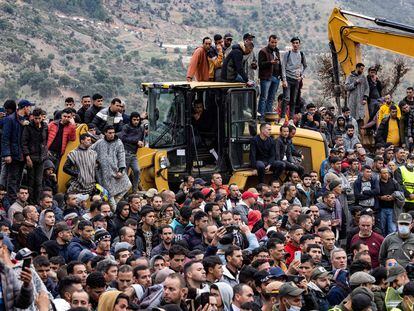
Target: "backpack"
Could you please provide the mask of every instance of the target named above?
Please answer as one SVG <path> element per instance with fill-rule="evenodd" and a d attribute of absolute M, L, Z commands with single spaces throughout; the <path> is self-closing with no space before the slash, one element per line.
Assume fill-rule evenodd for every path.
<path fill-rule="evenodd" d="M 302 51 L 300 51 L 301 61 L 301 63 L 304 67 L 304 55 Z M 290 57 L 291 51 L 289 50 L 287 57 L 287 61 L 286 61 L 288 64 Z"/>

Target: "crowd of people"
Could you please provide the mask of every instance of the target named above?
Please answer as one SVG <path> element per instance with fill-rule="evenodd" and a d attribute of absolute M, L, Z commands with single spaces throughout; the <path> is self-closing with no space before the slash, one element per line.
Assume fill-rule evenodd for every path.
<path fill-rule="evenodd" d="M 339 114 L 333 107 L 318 107 L 300 98 L 302 81 L 307 65 L 298 37 L 291 38 L 292 50 L 281 55 L 277 47 L 278 36 L 270 35 L 267 46 L 260 50 L 256 59 L 252 34 L 246 33 L 240 43 L 232 46 L 232 34 L 214 36 L 214 47 L 209 37 L 203 38 L 203 45 L 194 52 L 186 80 L 244 82 L 253 87 L 257 68 L 260 82 L 259 117 L 276 110 L 280 117 L 280 133 L 277 139 L 271 137 L 271 124 L 261 121 L 259 134 L 250 141 L 250 159 L 252 167 L 257 170 L 258 184 L 252 188 L 240 190 L 236 184 L 226 185 L 220 173 L 215 173 L 207 180 L 194 176 L 185 176 L 178 190 L 140 189 L 140 171 L 136 155 L 138 149 L 147 145 L 148 130 L 146 116 L 136 111 L 126 115 L 124 103 L 115 97 L 105 109 L 102 95 L 82 96 L 78 111 L 73 98 L 66 98 L 64 110 L 56 110 L 51 121 L 46 112 L 27 100 L 7 100 L 1 113 L 0 236 L 0 310 L 116 311 L 133 310 L 191 311 L 328 311 L 413 311 L 414 300 L 414 154 L 410 153 L 413 142 L 414 95 L 412 87 L 407 89 L 407 96 L 397 106 L 389 95 L 384 95 L 374 67 L 367 77 L 363 75 L 364 65 L 360 64 L 347 80 L 348 104 Z M 318 170 L 306 171 L 301 164 L 306 160 L 292 143 L 297 127 L 321 132 L 329 146 L 329 154 Z M 372 150 L 360 142 L 361 132 L 374 132 L 377 142 Z M 79 134 L 79 145 L 65 156 L 68 144 L 77 139 L 77 127 L 87 123 L 87 132 Z M 71 177 L 64 190 L 57 183 L 57 171 L 59 167 Z M 284 92 L 275 98 L 280 81 Z"/>

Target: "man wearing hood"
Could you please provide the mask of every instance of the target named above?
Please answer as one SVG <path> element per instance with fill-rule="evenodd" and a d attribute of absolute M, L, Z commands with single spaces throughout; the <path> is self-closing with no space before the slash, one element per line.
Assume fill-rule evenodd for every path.
<path fill-rule="evenodd" d="M 364 120 L 365 116 L 365 105 L 367 105 L 367 101 L 369 94 L 369 87 L 368 82 L 366 78 L 363 74 L 365 65 L 359 62 L 356 66 L 356 70 L 351 72 L 351 74 L 346 78 L 345 87 L 347 94 L 347 98 L 348 106 L 351 111 L 351 115 L 358 122 Z"/>
<path fill-rule="evenodd" d="M 112 240 L 119 235 L 119 230 L 125 225 L 125 221 L 129 218 L 130 212 L 130 207 L 127 201 L 119 201 L 117 204 L 113 219 L 112 219 L 111 223 L 110 230 L 109 230 L 112 236 Z"/>
<path fill-rule="evenodd" d="M 398 184 L 402 185 L 402 189 L 404 193 L 405 198 L 404 211 L 414 210 L 414 154 L 409 154 L 406 161 L 405 165 L 400 166 L 394 173 L 394 177 Z"/>
<path fill-rule="evenodd" d="M 210 288 L 210 295 L 216 298 L 217 302 L 218 311 L 231 311 L 231 307 L 233 295 L 233 288 L 228 284 L 224 282 L 219 282 L 212 284 Z"/>
<path fill-rule="evenodd" d="M 342 108 L 342 116 L 339 117 L 343 117 L 345 122 L 345 126 L 349 124 L 351 124 L 354 126 L 355 130 L 355 134 L 358 138 L 359 133 L 358 124 L 354 117 L 351 116 L 351 111 L 349 107 L 346 106 Z"/>
<path fill-rule="evenodd" d="M 126 173 L 125 152 L 124 147 L 120 139 L 115 134 L 115 130 L 114 126 L 106 126 L 104 130 L 104 138 L 97 141 L 91 148 L 96 151 L 99 161 L 99 167 L 97 173 L 97 180 L 101 186 L 105 188 L 110 194 L 110 202 L 112 207 L 115 208 L 115 204 L 127 193 L 131 186 L 129 179 Z"/>
<path fill-rule="evenodd" d="M 116 290 L 111 290 L 113 291 L 108 291 L 104 293 L 100 296 L 97 310 L 102 311 L 108 311 L 127 310 L 129 305 L 129 297 L 125 294 L 120 291 Z"/>
<path fill-rule="evenodd" d="M 247 73 L 244 68 L 243 63 L 243 56 L 250 54 L 253 50 L 254 46 L 252 42 L 243 42 L 239 44 L 233 45 L 232 50 L 223 62 L 221 77 L 224 81 L 233 82 L 245 82 L 243 83 L 249 82 L 249 78 Z"/>
<path fill-rule="evenodd" d="M 132 187 L 132 191 L 135 193 L 138 189 L 139 182 L 140 172 L 137 159 L 137 149 L 144 146 L 143 139 L 144 141 L 144 130 L 141 124 L 141 118 L 139 112 L 132 112 L 130 116 L 130 120 L 129 124 L 124 124 L 120 137 L 124 145 L 125 151 L 126 171 L 130 168 L 133 172 Z"/>
<path fill-rule="evenodd" d="M 49 209 L 45 209 L 47 210 L 42 211 L 39 218 L 39 226 L 28 235 L 27 242 L 27 247 L 33 251 L 39 253 L 41 244 L 56 237 L 53 230 L 55 223 L 55 216 L 53 210 Z"/>
<path fill-rule="evenodd" d="M 69 261 L 77 260 L 80 253 L 83 249 L 87 249 L 91 250 L 95 249 L 95 245 L 92 241 L 94 231 L 93 226 L 91 222 L 86 220 L 81 220 L 78 225 L 78 229 L 79 237 L 75 236 L 70 243 L 68 247 L 68 256 Z"/>
<path fill-rule="evenodd" d="M 92 138 L 86 133 L 80 135 L 80 142 L 79 146 L 68 154 L 67 159 L 63 167 L 63 171 L 72 177 L 70 183 L 68 190 L 69 193 L 91 194 L 95 187 L 96 182 L 95 177 L 95 173 L 97 166 L 97 153 L 89 147 L 92 145 Z"/>

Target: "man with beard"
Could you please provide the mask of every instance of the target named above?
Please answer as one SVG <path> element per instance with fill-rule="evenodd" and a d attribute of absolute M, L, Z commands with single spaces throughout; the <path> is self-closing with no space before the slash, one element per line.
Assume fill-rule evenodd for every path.
<path fill-rule="evenodd" d="M 238 246 L 230 245 L 225 252 L 225 257 L 227 264 L 223 268 L 223 274 L 222 281 L 227 283 L 232 286 L 238 285 L 239 281 L 239 272 L 243 265 L 243 258 L 241 249 Z"/>
<path fill-rule="evenodd" d="M 95 187 L 96 182 L 95 177 L 95 173 L 97 166 L 97 153 L 93 150 L 91 150 L 92 140 L 88 133 L 80 134 L 80 145 L 69 153 L 66 161 L 63 167 L 63 171 L 72 177 L 70 183 L 68 190 L 69 193 L 74 193 L 91 194 Z"/>
<path fill-rule="evenodd" d="M 325 268 L 321 267 L 316 267 L 311 275 L 311 280 L 308 284 L 308 289 L 310 296 L 315 303 L 319 306 L 319 311 L 327 311 L 329 308 L 329 303 L 326 296 L 330 288 L 330 281 L 329 272 Z"/>
<path fill-rule="evenodd" d="M 97 182 L 111 194 L 110 203 L 114 209 L 116 204 L 127 192 L 132 187 L 126 172 L 125 155 L 125 151 L 122 143 L 115 134 L 115 130 L 114 126 L 106 126 L 104 130 L 104 138 L 97 141 L 91 148 L 96 151 L 99 161 L 99 167 L 97 171 Z"/>
<path fill-rule="evenodd" d="M 98 302 L 101 295 L 105 292 L 106 288 L 106 284 L 105 279 L 102 273 L 100 272 L 91 272 L 93 273 L 89 274 L 86 280 L 86 285 L 85 289 L 88 294 L 89 294 L 90 302 L 92 306 L 93 310 L 97 310 Z"/>
<path fill-rule="evenodd" d="M 310 256 L 315 264 L 315 265 L 319 265 L 321 263 L 322 257 L 322 251 L 320 245 L 316 244 L 308 244 L 307 248 L 306 249 L 306 253 Z"/>
<path fill-rule="evenodd" d="M 41 245 L 47 250 L 49 257 L 62 256 L 66 262 L 69 262 L 68 257 L 68 246 L 73 237 L 72 232 L 69 226 L 64 222 L 60 222 L 56 224 L 54 230 L 54 234 L 56 237 L 56 239 L 45 242 Z M 50 252 L 53 251 L 53 256 Z"/>
<path fill-rule="evenodd" d="M 186 287 L 186 283 L 184 279 L 179 273 L 174 273 L 167 276 L 163 284 L 164 289 L 161 302 L 161 306 L 168 304 L 174 304 L 179 306 L 183 311 L 187 311 L 188 309 L 185 303 L 185 300 L 188 292 L 188 288 Z"/>
<path fill-rule="evenodd" d="M 223 226 L 219 230 L 216 225 L 207 225 L 203 230 L 202 243 L 194 248 L 202 251 L 205 253 L 204 257 L 216 254 L 217 250 L 217 247 L 221 238 L 223 238 L 227 231 Z"/>
<path fill-rule="evenodd" d="M 367 104 L 367 100 L 369 96 L 369 85 L 367 79 L 363 74 L 365 65 L 361 63 L 356 63 L 356 70 L 351 72 L 351 74 L 346 78 L 345 87 L 348 94 L 348 106 L 351 112 L 351 116 L 357 120 L 357 122 L 361 122 L 364 118 L 365 114 L 365 105 Z"/>
<path fill-rule="evenodd" d="M 221 224 L 221 210 L 218 204 L 217 203 L 209 202 L 205 204 L 204 209 L 208 216 L 208 224 L 211 225 L 216 225 L 218 228 Z"/>
<path fill-rule="evenodd" d="M 74 141 L 76 138 L 76 127 L 75 122 L 72 116 L 72 112 L 70 108 L 66 108 L 62 110 L 61 119 L 49 123 L 48 128 L 48 138 L 47 145 L 50 156 L 55 168 L 58 168 L 60 160 L 65 151 L 67 145 L 70 141 Z"/>
<path fill-rule="evenodd" d="M 169 225 L 164 225 L 166 226 L 161 227 L 159 231 L 160 231 L 160 235 L 161 243 L 152 249 L 151 254 L 151 258 L 157 255 L 159 255 L 165 252 L 168 252 L 171 247 L 172 243 L 174 239 L 174 233 L 172 229 Z"/>
<path fill-rule="evenodd" d="M 262 216 L 263 222 L 263 227 L 257 231 L 255 233 L 257 239 L 259 242 L 262 238 L 266 236 L 267 232 L 267 231 L 270 227 L 275 226 L 278 220 L 278 215 L 274 212 L 273 212 L 268 209 L 267 209 L 265 210 L 264 210 L 261 216 Z"/>
<path fill-rule="evenodd" d="M 201 260 L 193 260 L 184 265 L 184 276 L 187 284 L 188 290 L 188 294 L 187 299 L 194 299 L 198 296 L 203 292 L 208 292 L 209 288 L 206 284 L 206 273 L 203 265 Z"/>

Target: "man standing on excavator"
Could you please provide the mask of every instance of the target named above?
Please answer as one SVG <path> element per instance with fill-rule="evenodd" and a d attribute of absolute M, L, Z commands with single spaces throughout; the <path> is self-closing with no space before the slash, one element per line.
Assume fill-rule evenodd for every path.
<path fill-rule="evenodd" d="M 351 111 L 351 116 L 355 118 L 360 126 L 365 118 L 365 105 L 367 105 L 367 100 L 369 96 L 369 87 L 367 79 L 363 74 L 365 65 L 359 62 L 356 66 L 356 70 L 351 72 L 351 74 L 346 78 L 345 87 L 348 96 L 347 101 L 348 106 Z"/>

